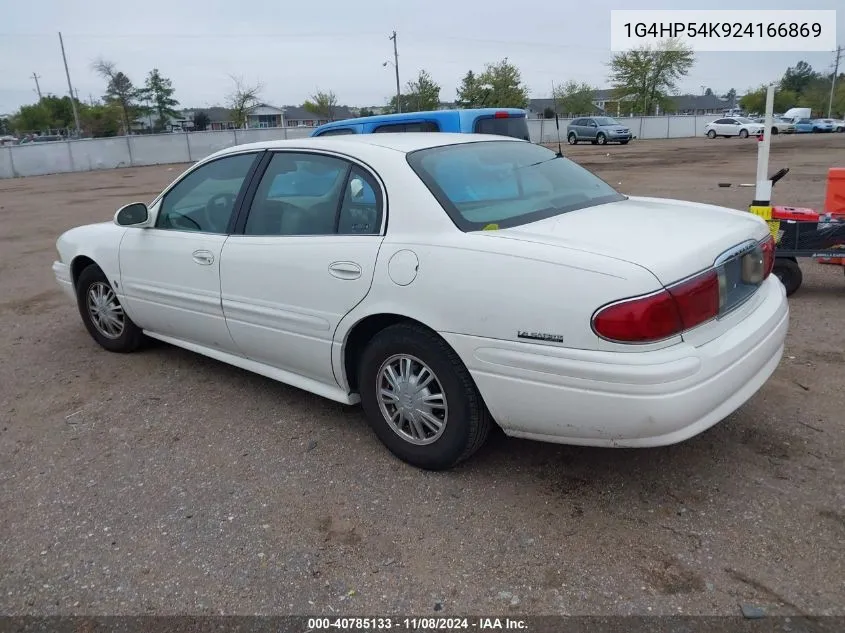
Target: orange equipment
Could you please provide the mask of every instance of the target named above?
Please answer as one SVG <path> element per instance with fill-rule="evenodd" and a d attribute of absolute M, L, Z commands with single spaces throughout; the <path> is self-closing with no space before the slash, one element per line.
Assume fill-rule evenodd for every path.
<path fill-rule="evenodd" d="M 824 211 L 830 214 L 833 220 L 838 220 L 845 221 L 845 168 L 830 168 L 828 173 Z M 845 257 L 826 257 L 817 259 L 818 263 L 840 265 L 845 265 Z"/>

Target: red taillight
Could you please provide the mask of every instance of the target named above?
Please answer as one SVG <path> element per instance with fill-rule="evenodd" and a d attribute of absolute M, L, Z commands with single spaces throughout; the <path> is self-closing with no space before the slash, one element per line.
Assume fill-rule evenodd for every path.
<path fill-rule="evenodd" d="M 657 293 L 612 304 L 599 310 L 593 318 L 593 328 L 597 334 L 608 340 L 629 343 L 647 343 L 665 339 L 712 319 L 718 315 L 720 299 L 718 277 L 715 270 L 710 270 Z"/>
<path fill-rule="evenodd" d="M 627 300 L 610 305 L 598 311 L 593 318 L 593 327 L 597 334 L 607 339 L 622 342 L 644 342 L 660 340 L 671 336 L 682 329 L 682 321 L 675 301 L 667 289 L 644 297 Z"/>
<path fill-rule="evenodd" d="M 509 113 L 505 111 L 498 111 L 494 114 L 494 118 L 509 118 Z"/>
<path fill-rule="evenodd" d="M 764 270 L 763 278 L 766 279 L 771 274 L 774 265 L 776 245 L 773 236 L 770 235 L 760 243 L 761 249 L 763 254 Z"/>
<path fill-rule="evenodd" d="M 716 270 L 711 270 L 675 285 L 669 288 L 669 292 L 676 301 L 683 325 L 683 329 L 690 329 L 717 316 L 719 312 L 720 302 L 719 282 Z"/>
<path fill-rule="evenodd" d="M 719 316 L 722 311 L 730 310 L 737 305 L 737 300 L 727 304 L 722 294 L 727 292 L 719 276 L 725 274 L 718 266 L 667 287 L 662 291 L 609 304 L 595 312 L 592 322 L 594 331 L 600 336 L 608 340 L 625 343 L 646 343 L 658 341 L 681 333 Z M 743 281 L 747 286 L 757 286 L 771 274 L 774 265 L 776 246 L 774 239 L 771 235 L 759 242 L 759 249 L 744 254 L 744 258 L 753 257 L 754 261 L 749 261 L 753 275 L 746 271 L 745 260 L 741 261 Z M 761 253 L 763 266 L 762 280 L 759 273 Z M 739 298 L 740 302 L 751 295 L 747 294 Z"/>

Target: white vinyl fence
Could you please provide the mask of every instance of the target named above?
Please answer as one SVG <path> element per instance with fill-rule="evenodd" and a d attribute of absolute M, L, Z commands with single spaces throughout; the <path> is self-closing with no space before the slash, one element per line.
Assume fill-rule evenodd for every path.
<path fill-rule="evenodd" d="M 9 178 L 71 172 L 80 172 L 123 167 L 195 162 L 218 150 L 236 145 L 259 141 L 307 137 L 313 128 L 264 128 L 117 137 L 28 144 L 0 147 L 0 178 Z M 637 139 L 683 138 L 703 135 L 705 125 L 718 116 L 701 116 L 623 117 L 618 121 L 629 128 Z M 552 143 L 557 141 L 557 132 L 554 119 L 528 119 L 530 138 L 534 143 Z M 565 142 L 566 126 L 571 119 L 560 119 L 560 137 Z"/>
<path fill-rule="evenodd" d="M 674 116 L 630 117 L 614 117 L 620 124 L 629 128 L 634 136 L 639 139 L 659 139 L 692 137 L 704 135 L 704 129 L 707 123 L 720 118 L 720 115 L 678 115 Z M 530 137 L 533 142 L 550 143 L 557 142 L 558 135 L 554 119 L 530 119 L 529 124 Z M 566 126 L 572 119 L 559 118 L 560 139 L 566 142 Z"/>

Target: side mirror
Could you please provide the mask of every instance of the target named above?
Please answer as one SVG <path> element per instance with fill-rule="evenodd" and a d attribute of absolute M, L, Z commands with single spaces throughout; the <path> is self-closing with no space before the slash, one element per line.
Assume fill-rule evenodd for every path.
<path fill-rule="evenodd" d="M 114 217 L 115 224 L 122 226 L 134 226 L 143 224 L 147 221 L 149 216 L 146 204 L 142 202 L 134 202 L 121 207 L 116 213 Z"/>

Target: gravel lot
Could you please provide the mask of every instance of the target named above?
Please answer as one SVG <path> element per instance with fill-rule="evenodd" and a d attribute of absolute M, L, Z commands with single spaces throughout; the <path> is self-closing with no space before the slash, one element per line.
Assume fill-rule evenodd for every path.
<path fill-rule="evenodd" d="M 392 458 L 367 427 L 361 412 L 164 344 L 127 356 L 104 352 L 88 336 L 73 305 L 59 291 L 51 273 L 56 236 L 74 225 L 110 219 L 119 204 L 150 198 L 182 170 L 181 165 L 0 181 L 0 561 L 0 613 L 7 614 L 435 614 L 739 614 L 739 603 L 754 604 L 773 614 L 844 614 L 845 608 L 845 279 L 842 268 L 804 262 L 805 284 L 790 300 L 792 314 L 786 356 L 770 382 L 738 412 L 706 433 L 681 445 L 659 449 L 615 450 L 558 446 L 508 439 L 498 433 L 471 461 L 449 473 L 423 473 Z M 625 147 L 564 146 L 564 151 L 626 193 L 676 197 L 745 208 L 754 192 L 735 185 L 755 179 L 756 141 L 684 139 L 669 141 L 636 141 Z M 775 189 L 776 203 L 820 208 L 828 166 L 845 166 L 844 135 L 773 137 L 771 171 L 787 165 L 792 171 Z"/>

